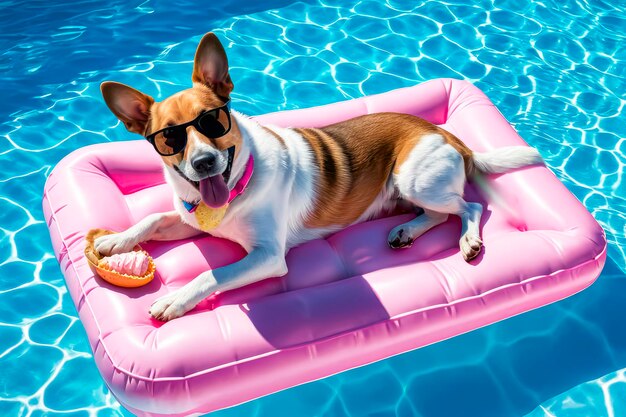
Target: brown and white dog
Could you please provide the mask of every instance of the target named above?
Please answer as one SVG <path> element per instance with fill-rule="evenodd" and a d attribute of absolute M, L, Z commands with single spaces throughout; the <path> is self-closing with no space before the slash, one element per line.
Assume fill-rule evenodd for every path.
<path fill-rule="evenodd" d="M 122 84 L 105 81 L 101 88 L 106 104 L 130 131 L 147 137 L 163 157 L 165 178 L 175 191 L 175 212 L 151 215 L 122 233 L 104 236 L 96 240 L 96 249 L 106 255 L 131 250 L 137 243 L 149 240 L 173 240 L 191 237 L 199 233 L 200 225 L 185 204 L 203 201 L 210 207 L 223 206 L 230 192 L 246 173 L 252 156 L 255 167 L 246 190 L 229 205 L 221 222 L 210 234 L 238 242 L 249 254 L 237 263 L 204 272 L 183 287 L 155 301 L 149 313 L 159 320 L 170 320 L 181 316 L 214 292 L 228 290 L 268 278 L 287 274 L 286 251 L 302 242 L 322 237 L 352 224 L 364 221 L 392 208 L 401 200 L 423 209 L 424 213 L 390 231 L 388 242 L 392 248 L 408 247 L 419 236 L 454 214 L 462 219 L 461 254 L 468 261 L 476 257 L 483 247 L 479 231 L 482 205 L 463 200 L 465 180 L 476 172 L 499 173 L 543 161 L 535 149 L 524 147 L 509 147 L 486 153 L 473 152 L 452 134 L 420 118 L 405 114 L 383 113 L 363 116 L 318 129 L 265 127 L 225 106 L 233 87 L 224 50 L 216 35 L 208 32 L 197 47 L 192 75 L 193 87 L 157 103 L 151 97 Z"/>

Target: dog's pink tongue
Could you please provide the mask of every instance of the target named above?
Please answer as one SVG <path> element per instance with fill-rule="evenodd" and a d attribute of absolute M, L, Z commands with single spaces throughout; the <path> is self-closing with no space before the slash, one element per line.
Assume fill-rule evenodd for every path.
<path fill-rule="evenodd" d="M 228 201 L 229 195 L 230 193 L 226 183 L 224 180 L 223 176 L 218 174 L 218 175 L 201 180 L 199 184 L 199 189 L 203 202 L 208 206 L 212 208 L 218 208 L 224 206 Z"/>

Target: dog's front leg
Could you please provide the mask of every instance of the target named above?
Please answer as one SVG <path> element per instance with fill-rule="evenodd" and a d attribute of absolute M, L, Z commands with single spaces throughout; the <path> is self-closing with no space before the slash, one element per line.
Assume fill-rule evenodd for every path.
<path fill-rule="evenodd" d="M 201 232 L 184 223 L 177 212 L 172 212 L 152 214 L 148 216 L 135 225 L 123 232 L 102 236 L 96 239 L 95 243 L 95 247 L 97 251 L 104 255 L 109 255 L 131 251 L 138 244 L 150 240 L 177 240 L 191 237 Z"/>
<path fill-rule="evenodd" d="M 285 275 L 287 271 L 284 249 L 272 246 L 258 246 L 250 251 L 246 257 L 235 263 L 210 271 L 202 273 L 193 280 L 175 292 L 159 299 L 151 306 L 150 313 L 154 318 L 165 321 L 180 317 L 193 308 L 201 301 L 217 291 L 224 291 L 244 286 L 267 278 Z"/>

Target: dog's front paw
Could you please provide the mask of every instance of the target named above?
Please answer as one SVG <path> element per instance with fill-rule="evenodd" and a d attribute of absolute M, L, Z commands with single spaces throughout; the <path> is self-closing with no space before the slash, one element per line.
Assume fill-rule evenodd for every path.
<path fill-rule="evenodd" d="M 195 306 L 190 302 L 181 290 L 179 290 L 158 299 L 152 304 L 149 312 L 151 316 L 160 321 L 169 321 L 182 316 Z"/>
<path fill-rule="evenodd" d="M 94 245 L 96 250 L 101 254 L 106 256 L 120 253 L 129 252 L 139 243 L 135 238 L 124 233 L 117 233 L 101 236 L 95 239 Z"/>

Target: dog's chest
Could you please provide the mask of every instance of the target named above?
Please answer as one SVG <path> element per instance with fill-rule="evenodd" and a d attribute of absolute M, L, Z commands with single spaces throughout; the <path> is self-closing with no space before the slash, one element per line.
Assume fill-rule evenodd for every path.
<path fill-rule="evenodd" d="M 246 222 L 237 216 L 227 214 L 217 227 L 208 231 L 202 229 L 194 212 L 190 213 L 181 202 L 175 207 L 180 214 L 183 221 L 196 229 L 207 233 L 215 237 L 225 238 L 241 245 L 244 249 L 248 250 L 251 246 L 251 240 L 250 228 L 247 222 Z"/>
<path fill-rule="evenodd" d="M 239 218 L 234 217 L 226 219 L 216 228 L 208 232 L 213 236 L 223 238 L 233 241 L 241 245 L 246 251 L 250 251 L 252 247 L 252 239 L 251 230 L 248 223 Z"/>

